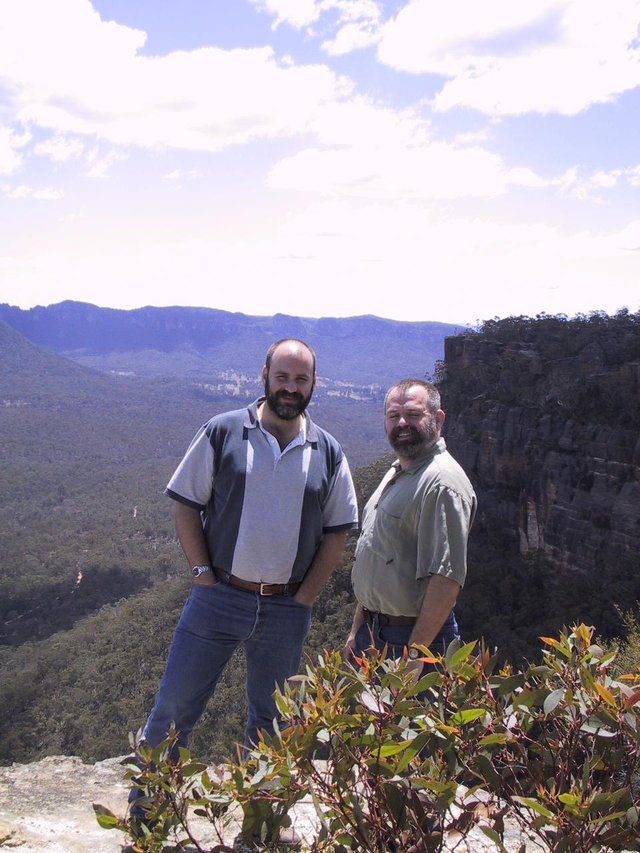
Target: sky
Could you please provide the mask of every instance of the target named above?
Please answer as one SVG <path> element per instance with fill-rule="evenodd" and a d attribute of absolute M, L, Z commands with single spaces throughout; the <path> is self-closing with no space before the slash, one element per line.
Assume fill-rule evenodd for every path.
<path fill-rule="evenodd" d="M 227 0 L 0 0 L 0 301 L 25 308 L 71 299 L 125 310 L 148 305 L 204 306 L 250 314 L 339 317 L 369 314 L 401 320 L 471 323 L 508 315 L 567 314 L 640 309 L 640 0 Z"/>

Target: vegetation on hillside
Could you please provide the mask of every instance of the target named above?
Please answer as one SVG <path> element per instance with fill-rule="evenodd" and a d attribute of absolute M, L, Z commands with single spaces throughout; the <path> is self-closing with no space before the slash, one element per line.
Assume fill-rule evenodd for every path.
<path fill-rule="evenodd" d="M 0 402 L 0 631 L 0 688 L 4 712 L 0 721 L 0 763 L 31 760 L 47 754 L 66 753 L 93 760 L 127 751 L 127 732 L 143 724 L 162 671 L 171 634 L 190 584 L 173 528 L 170 503 L 161 491 L 198 424 L 229 405 L 229 400 L 183 383 L 104 376 L 29 345 L 0 326 Z M 471 534 L 469 577 L 457 609 L 464 639 L 481 638 L 515 665 L 537 658 L 540 636 L 557 632 L 564 625 L 586 622 L 607 640 L 629 636 L 623 655 L 640 645 L 631 623 L 620 617 L 640 600 L 640 577 L 636 558 L 606 562 L 595 575 L 560 573 L 539 558 L 521 557 L 514 533 L 480 517 Z M 614 318 L 592 315 L 572 321 L 548 316 L 489 321 L 477 337 L 507 347 L 537 336 L 556 352 L 572 357 L 577 336 L 583 335 L 582 350 L 591 340 L 595 359 L 625 369 L 640 359 L 638 316 L 622 312 Z M 193 753 L 209 761 L 233 757 L 244 717 L 243 662 L 241 653 L 229 668 L 192 741 Z M 379 457 L 385 448 L 379 405 L 324 398 L 317 410 L 318 421 L 340 438 L 352 462 Z M 307 651 L 313 660 L 322 649 L 341 649 L 354 609 L 349 575 L 354 543 L 352 539 L 342 564 L 318 601 Z M 567 417 L 583 417 L 585 399 L 601 401 L 592 409 L 596 418 L 634 417 L 637 400 L 615 401 L 615 388 L 599 388 L 597 372 L 575 392 L 579 410 L 567 409 Z M 361 502 L 368 497 L 390 461 L 388 457 L 355 473 Z M 470 383 L 465 395 L 482 393 L 464 371 L 455 380 Z M 503 393 L 498 382 L 485 393 Z"/>
<path fill-rule="evenodd" d="M 628 394 L 628 373 L 637 371 L 640 360 L 640 312 L 632 313 L 623 308 L 612 317 L 599 311 L 570 318 L 563 315 L 516 316 L 485 321 L 477 331 L 466 331 L 460 335 L 481 340 L 486 348 L 498 347 L 501 357 L 493 360 L 494 373 L 488 386 L 480 389 L 473 385 L 473 374 L 449 366 L 444 372 L 440 364 L 439 371 L 446 384 L 453 382 L 461 393 L 475 395 L 489 392 L 493 400 L 513 405 L 541 405 L 540 397 L 529 399 L 528 390 L 518 382 L 517 371 L 522 365 L 510 357 L 514 349 L 539 354 L 540 362 L 536 369 L 540 385 L 550 378 L 549 368 L 553 366 L 553 383 L 548 389 L 548 404 L 560 405 L 566 418 L 589 424 L 615 424 L 632 429 L 640 428 L 640 393 Z"/>

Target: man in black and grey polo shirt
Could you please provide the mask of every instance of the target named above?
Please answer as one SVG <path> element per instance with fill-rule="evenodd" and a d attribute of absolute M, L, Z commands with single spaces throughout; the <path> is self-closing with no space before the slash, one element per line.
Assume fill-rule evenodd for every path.
<path fill-rule="evenodd" d="M 310 626 L 311 606 L 340 559 L 349 530 L 357 527 L 356 497 L 347 461 L 337 440 L 313 423 L 305 411 L 315 385 L 315 353 L 305 342 L 289 339 L 276 342 L 268 351 L 262 373 L 266 395 L 244 409 L 215 416 L 199 430 L 165 490 L 174 501 L 177 534 L 193 574 L 193 586 L 176 629 L 155 703 L 142 734 L 152 747 L 165 738 L 173 722 L 179 734 L 178 745 L 185 745 L 234 650 L 243 643 L 246 652 L 248 712 L 244 744 L 255 742 L 257 729 L 270 729 L 277 714 L 273 698 L 274 688 L 298 671 L 302 647 Z"/>

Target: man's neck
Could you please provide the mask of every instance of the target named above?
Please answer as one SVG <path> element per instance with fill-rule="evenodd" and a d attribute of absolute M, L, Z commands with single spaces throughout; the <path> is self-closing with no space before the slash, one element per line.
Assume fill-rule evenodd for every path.
<path fill-rule="evenodd" d="M 282 451 L 300 432 L 304 415 L 298 415 L 294 420 L 286 420 L 279 417 L 270 409 L 265 400 L 258 409 L 258 413 L 263 428 L 275 437 Z"/>

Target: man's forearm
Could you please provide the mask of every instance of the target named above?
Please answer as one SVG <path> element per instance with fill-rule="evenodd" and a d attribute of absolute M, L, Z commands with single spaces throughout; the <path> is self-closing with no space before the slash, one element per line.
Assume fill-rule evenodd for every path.
<path fill-rule="evenodd" d="M 410 643 L 419 644 L 429 647 L 441 629 L 448 615 L 455 605 L 460 588 L 458 583 L 441 575 L 431 575 L 428 582 L 422 606 L 410 637 Z"/>
<path fill-rule="evenodd" d="M 201 565 L 211 565 L 199 511 L 185 504 L 176 501 L 174 516 L 176 531 L 183 551 L 190 566 Z"/>
<path fill-rule="evenodd" d="M 354 656 L 355 644 L 356 636 L 360 627 L 364 621 L 364 612 L 362 606 L 357 601 L 350 631 L 344 645 L 342 654 L 345 661 L 352 661 Z"/>
<path fill-rule="evenodd" d="M 347 641 L 348 642 L 354 639 L 360 627 L 364 621 L 364 612 L 361 604 L 357 601 L 351 627 Z"/>
<path fill-rule="evenodd" d="M 312 563 L 295 597 L 298 602 L 306 605 L 311 606 L 340 560 L 346 543 L 349 531 L 338 531 L 325 534 Z"/>

